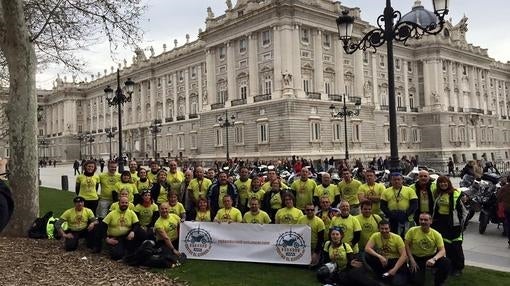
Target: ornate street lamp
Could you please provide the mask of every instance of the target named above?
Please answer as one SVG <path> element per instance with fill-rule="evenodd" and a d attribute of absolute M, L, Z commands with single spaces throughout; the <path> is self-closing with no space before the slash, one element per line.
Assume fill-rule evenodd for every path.
<path fill-rule="evenodd" d="M 124 94 L 123 90 L 120 85 L 120 71 L 121 70 L 117 69 L 117 87 L 114 94 L 113 89 L 108 85 L 104 90 L 109 107 L 110 106 L 118 106 L 118 141 L 119 146 L 118 155 L 118 168 L 121 173 L 124 169 L 124 164 L 122 152 L 122 105 L 127 102 L 130 102 L 134 89 L 135 82 L 133 82 L 129 77 L 124 84 L 124 89 L 127 95 Z"/>
<path fill-rule="evenodd" d="M 382 15 L 378 16 L 377 23 L 378 27 L 368 32 L 358 41 L 353 41 L 352 34 L 354 18 L 348 15 L 348 11 L 343 11 L 336 21 L 338 27 L 339 37 L 343 43 L 343 47 L 346 53 L 351 54 L 358 50 L 376 49 L 386 43 L 387 47 L 388 69 L 388 86 L 390 137 L 390 169 L 395 171 L 399 170 L 399 163 L 397 133 L 397 126 L 395 92 L 393 45 L 394 40 L 405 43 L 408 39 L 413 38 L 418 39 L 427 34 L 434 35 L 441 32 L 445 23 L 444 18 L 448 13 L 448 0 L 433 0 L 434 14 L 427 12 L 418 0 L 412 12 L 402 17 L 399 11 L 394 10 L 391 4 L 391 0 L 386 0 L 386 6 Z M 411 18 L 413 16 L 422 16 L 419 20 Z M 418 15 L 418 10 L 424 14 Z M 416 15 L 412 15 L 414 11 Z"/>
<path fill-rule="evenodd" d="M 329 107 L 331 111 L 331 116 L 334 118 L 343 118 L 344 120 L 344 131 L 345 153 L 345 159 L 348 160 L 349 158 L 348 146 L 347 129 L 347 117 L 352 117 L 359 116 L 361 109 L 361 98 L 357 97 L 348 97 L 355 103 L 354 106 L 354 110 L 349 110 L 346 104 L 346 97 L 344 93 L 343 96 L 343 105 L 341 109 L 342 110 L 337 111 L 334 104 L 333 104 Z"/>
<path fill-rule="evenodd" d="M 107 138 L 109 138 L 109 159 L 112 160 L 112 138 L 116 137 L 115 136 L 114 132 L 118 129 L 115 127 L 111 128 L 106 128 L 105 130 Z"/>
<path fill-rule="evenodd" d="M 156 119 L 151 123 L 150 128 L 150 132 L 152 133 L 153 137 L 153 159 L 156 160 L 157 160 L 157 134 L 161 132 L 162 121 L 160 119 Z"/>
<path fill-rule="evenodd" d="M 219 125 L 221 128 L 225 128 L 226 132 L 226 155 L 227 163 L 230 159 L 229 150 L 229 127 L 234 126 L 236 117 L 235 116 L 233 113 L 231 116 L 229 121 L 229 119 L 227 110 L 225 110 L 225 119 L 220 116 L 217 119 L 217 121 Z"/>
<path fill-rule="evenodd" d="M 85 140 L 86 136 L 84 134 L 80 133 L 79 132 L 75 138 L 75 139 L 79 141 L 79 159 L 81 160 L 83 159 L 82 154 L 82 142 Z"/>
<path fill-rule="evenodd" d="M 87 139 L 86 139 L 89 144 L 89 157 L 92 158 L 92 143 L 96 141 L 95 140 L 92 134 L 87 134 Z"/>

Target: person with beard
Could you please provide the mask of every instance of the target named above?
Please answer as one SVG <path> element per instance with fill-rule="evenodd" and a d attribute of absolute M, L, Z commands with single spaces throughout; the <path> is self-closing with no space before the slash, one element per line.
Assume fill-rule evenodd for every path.
<path fill-rule="evenodd" d="M 167 172 L 163 169 L 162 169 L 158 171 L 157 176 L 157 180 L 152 183 L 151 191 L 151 195 L 155 202 L 159 205 L 164 202 L 167 202 L 168 189 L 167 182 Z"/>
<path fill-rule="evenodd" d="M 214 217 L 214 221 L 220 223 L 229 223 L 229 224 L 233 222 L 241 223 L 242 221 L 242 214 L 237 208 L 233 207 L 233 201 L 232 197 L 228 194 L 227 193 L 224 197 L 223 195 L 222 203 L 223 207 L 217 211 L 216 215 Z"/>
<path fill-rule="evenodd" d="M 382 219 L 378 214 L 374 214 L 372 210 L 373 203 L 369 200 L 365 200 L 360 203 L 361 210 L 361 214 L 354 217 L 359 221 L 361 228 L 360 239 L 358 244 L 360 251 L 364 251 L 367 242 L 373 233 L 377 232 L 378 228 L 378 224 Z"/>
<path fill-rule="evenodd" d="M 150 190 L 145 189 L 141 193 L 141 202 L 134 207 L 134 210 L 139 220 L 140 224 L 140 234 L 139 241 L 143 241 L 147 239 L 154 239 L 154 231 L 153 229 L 155 221 L 159 218 L 159 213 L 158 206 L 154 203 L 152 199 Z"/>
<path fill-rule="evenodd" d="M 73 199 L 74 207 L 64 211 L 59 220 L 55 223 L 55 227 L 60 234 L 64 239 L 64 249 L 67 251 L 75 251 L 78 247 L 80 237 L 81 238 L 85 238 L 87 247 L 92 249 L 94 246 L 95 228 L 98 222 L 92 211 L 84 206 L 84 199 L 78 196 Z M 62 229 L 62 224 L 67 223 L 67 230 Z"/>
<path fill-rule="evenodd" d="M 191 170 L 186 170 L 184 173 L 184 180 L 181 184 L 180 189 L 180 195 L 179 200 L 184 206 L 184 208 L 186 212 L 186 220 L 188 221 L 193 220 L 196 211 L 193 207 L 193 201 L 189 191 L 188 193 L 188 188 L 189 184 L 193 178 L 193 171 Z"/>
<path fill-rule="evenodd" d="M 160 167 L 157 161 L 152 161 L 149 163 L 150 171 L 151 172 L 148 172 L 147 176 L 150 182 L 154 183 L 158 181 L 158 177 L 160 169 Z"/>
<path fill-rule="evenodd" d="M 365 179 L 366 183 L 362 184 L 359 188 L 359 192 L 364 200 L 369 200 L 372 204 L 371 210 L 373 214 L 381 215 L 382 213 L 380 209 L 380 202 L 381 194 L 384 192 L 385 188 L 384 184 L 376 182 L 376 178 L 375 171 L 371 169 L 367 169 L 365 172 Z"/>
<path fill-rule="evenodd" d="M 311 243 L 310 241 L 311 251 L 312 255 L 311 266 L 316 266 L 319 262 L 319 260 L 322 250 L 324 239 L 325 224 L 319 217 L 315 215 L 315 208 L 312 203 L 308 203 L 305 207 L 305 215 L 300 217 L 297 222 L 297 224 L 305 224 L 309 226 L 311 230 Z"/>
<path fill-rule="evenodd" d="M 317 185 L 314 190 L 313 199 L 314 205 L 321 207 L 320 204 L 320 198 L 323 196 L 327 196 L 329 200 L 330 206 L 332 202 L 335 207 L 340 201 L 340 194 L 336 185 L 331 183 L 331 175 L 328 173 L 322 173 L 321 180 L 321 184 Z"/>
<path fill-rule="evenodd" d="M 359 205 L 360 203 L 360 197 L 362 197 L 362 193 L 359 191 L 359 187 L 363 184 L 361 182 L 353 178 L 352 174 L 349 169 L 346 168 L 342 170 L 342 181 L 337 185 L 341 200 L 344 200 L 348 202 L 350 207 L 350 212 L 352 215 L 356 215 L 360 213 Z"/>
<path fill-rule="evenodd" d="M 129 162 L 129 170 L 131 174 L 131 182 L 135 184 L 139 180 L 138 171 L 138 165 L 136 161 L 134 160 L 133 160 Z"/>
<path fill-rule="evenodd" d="M 266 181 L 262 186 L 261 188 L 266 192 L 268 192 L 271 188 L 272 190 L 272 182 L 276 180 L 280 183 L 279 189 L 281 189 L 285 190 L 289 188 L 283 181 L 284 180 L 279 179 L 275 169 L 274 170 L 274 166 L 268 166 L 267 176 L 267 180 Z"/>
<path fill-rule="evenodd" d="M 180 188 L 181 184 L 184 180 L 184 173 L 181 171 L 177 169 L 177 162 L 173 160 L 169 162 L 169 171 L 167 174 L 167 186 L 169 187 L 169 191 L 172 191 L 176 193 L 179 198 L 180 196 Z"/>
<path fill-rule="evenodd" d="M 137 246 L 136 234 L 139 233 L 139 229 L 140 225 L 139 220 L 135 212 L 129 209 L 128 210 L 129 202 L 128 197 L 120 197 L 119 202 L 119 209 L 111 211 L 103 220 L 103 226 L 106 226 L 106 244 L 109 249 L 111 259 L 118 260 L 122 258 L 127 254 L 134 251 Z"/>
<path fill-rule="evenodd" d="M 303 167 L 300 171 L 300 179 L 295 181 L 290 185 L 296 195 L 296 207 L 302 211 L 305 209 L 306 204 L 313 202 L 313 197 L 314 191 L 317 185 L 314 180 L 308 178 L 310 173 L 307 167 Z"/>
<path fill-rule="evenodd" d="M 253 198 L 257 198 L 261 204 L 265 193 L 263 189 L 262 191 L 261 184 L 261 178 L 257 176 L 255 176 L 255 177 L 251 179 L 251 184 L 249 189 L 247 193 L 248 200 L 250 200 Z"/>
<path fill-rule="evenodd" d="M 84 170 L 81 174 L 77 176 L 76 181 L 75 190 L 76 194 L 84 199 L 84 206 L 92 210 L 95 216 L 99 198 L 97 191 L 99 187 L 100 183 L 100 179 L 98 175 L 94 175 L 97 167 L 95 161 L 90 161 L 86 161 L 84 165 Z"/>
<path fill-rule="evenodd" d="M 416 193 L 418 201 L 418 207 L 414 215 L 414 220 L 417 226 L 419 223 L 419 218 L 421 213 L 432 213 L 433 208 L 434 204 L 434 197 L 436 190 L 436 185 L 430 177 L 428 170 L 420 170 L 418 173 L 418 181 L 410 186 Z"/>
<path fill-rule="evenodd" d="M 178 250 L 179 238 L 179 231 L 180 217 L 174 214 L 169 211 L 170 208 L 167 202 L 163 202 L 159 208 L 160 216 L 155 223 L 154 227 L 156 235 L 156 246 L 162 248 L 162 255 L 167 256 L 173 257 L 174 255 L 178 257 L 181 255 Z"/>
<path fill-rule="evenodd" d="M 267 224 L 271 224 L 271 220 L 268 214 L 264 211 L 259 209 L 260 205 L 260 201 L 256 198 L 251 198 L 249 202 L 250 206 L 250 209 L 244 214 L 242 222 L 245 223 Z"/>
<path fill-rule="evenodd" d="M 235 207 L 237 200 L 237 192 L 234 185 L 228 182 L 227 177 L 227 173 L 221 171 L 218 175 L 218 181 L 211 186 L 208 191 L 208 195 L 207 196 L 209 201 L 211 214 L 214 217 L 219 209 L 224 207 L 223 204 L 223 197 L 228 194 L 232 199 L 234 203 L 233 204 Z"/>
<path fill-rule="evenodd" d="M 321 195 L 319 206 L 320 204 L 320 208 L 316 214 L 324 223 L 325 227 L 324 236 L 324 240 L 327 240 L 329 236 L 329 232 L 328 232 L 331 225 L 331 221 L 334 216 L 336 215 L 333 210 L 331 206 L 330 197 L 327 195 L 323 195 L 322 197 Z M 336 209 L 338 212 L 339 213 L 339 209 Z"/>
<path fill-rule="evenodd" d="M 130 171 L 126 170 L 121 173 L 121 181 L 116 183 L 115 188 L 112 193 L 113 193 L 114 200 L 117 196 L 117 194 L 120 195 L 120 191 L 125 190 L 129 191 L 128 192 L 128 198 L 130 203 L 136 203 L 140 200 L 139 199 L 138 191 L 135 184 L 131 183 L 131 175 Z M 135 201 L 135 197 L 137 198 Z"/>
<path fill-rule="evenodd" d="M 204 176 L 204 169 L 201 167 L 197 167 L 195 170 L 195 175 L 196 177 L 190 181 L 188 188 L 188 192 L 190 193 L 192 201 L 193 201 L 193 208 L 197 208 L 198 206 L 198 200 L 201 198 L 207 199 L 207 193 L 209 188 L 212 184 L 211 180 L 205 177 Z"/>
<path fill-rule="evenodd" d="M 341 201 L 339 206 L 340 208 L 340 214 L 334 217 L 331 222 L 331 227 L 341 227 L 344 231 L 344 235 L 343 242 L 348 243 L 356 254 L 359 252 L 358 243 L 360 239 L 362 229 L 360 224 L 358 220 L 354 216 L 350 214 L 350 207 L 348 201 Z"/>
<path fill-rule="evenodd" d="M 241 176 L 234 183 L 235 186 L 238 192 L 239 201 L 238 206 L 242 214 L 246 213 L 249 208 L 248 203 L 249 203 L 249 199 L 248 194 L 250 193 L 251 189 L 251 185 L 252 179 L 249 178 L 249 171 L 247 167 L 241 167 L 239 174 Z"/>
<path fill-rule="evenodd" d="M 101 173 L 99 176 L 100 181 L 101 191 L 99 195 L 99 199 L 97 211 L 97 217 L 104 218 L 107 214 L 111 204 L 118 199 L 115 193 L 115 198 L 113 192 L 117 183 L 120 182 L 120 175 L 117 171 L 117 162 L 109 160 L 107 166 L 107 172 Z"/>
<path fill-rule="evenodd" d="M 299 209 L 294 206 L 295 197 L 292 193 L 286 192 L 282 195 L 282 199 L 284 207 L 283 207 L 276 212 L 275 219 L 275 224 L 297 224 L 298 220 L 303 216 L 303 212 Z"/>
<path fill-rule="evenodd" d="M 425 285 L 426 271 L 427 268 L 434 268 L 434 286 L 444 285 L 449 273 L 451 265 L 449 259 L 445 257 L 446 253 L 442 236 L 439 232 L 430 227 L 433 219 L 429 213 L 423 213 L 419 215 L 419 222 L 420 226 L 413 227 L 409 229 L 405 236 L 405 245 L 409 261 L 409 265 L 413 285 L 421 286 Z"/>
<path fill-rule="evenodd" d="M 147 172 L 144 168 L 140 168 L 140 169 L 137 174 L 136 179 L 137 177 L 135 184 L 137 190 L 150 190 L 152 183 L 148 178 L 147 176 Z"/>

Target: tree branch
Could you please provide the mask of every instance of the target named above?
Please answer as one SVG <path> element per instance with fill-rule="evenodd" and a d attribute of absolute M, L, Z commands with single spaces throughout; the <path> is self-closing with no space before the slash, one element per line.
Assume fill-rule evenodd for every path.
<path fill-rule="evenodd" d="M 47 17 L 45 22 L 43 26 L 36 35 L 30 38 L 30 42 L 34 42 L 44 31 L 47 26 L 50 22 L 50 20 L 53 16 L 55 12 L 60 5 L 63 1 L 64 0 L 59 0 L 55 6 L 50 12 Z"/>

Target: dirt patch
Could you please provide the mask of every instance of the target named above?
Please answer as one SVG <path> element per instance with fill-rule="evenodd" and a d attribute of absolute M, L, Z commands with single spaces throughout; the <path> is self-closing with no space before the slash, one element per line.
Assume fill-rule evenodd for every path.
<path fill-rule="evenodd" d="M 127 266 L 121 262 L 112 261 L 104 255 L 92 254 L 86 249 L 81 247 L 75 252 L 65 252 L 62 247 L 62 242 L 49 240 L 37 240 L 25 238 L 12 238 L 0 237 L 0 285 L 7 285 L 120 285 L 170 285 L 177 286 L 184 285 L 163 274 L 151 272 L 147 269 Z"/>

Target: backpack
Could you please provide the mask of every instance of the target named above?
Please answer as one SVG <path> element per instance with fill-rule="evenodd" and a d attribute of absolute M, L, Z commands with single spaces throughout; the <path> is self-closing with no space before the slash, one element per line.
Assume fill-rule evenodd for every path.
<path fill-rule="evenodd" d="M 131 266 L 144 266 L 154 268 L 168 268 L 174 265 L 180 265 L 186 259 L 185 255 L 181 253 L 181 258 L 174 255 L 167 255 L 163 254 L 161 248 L 158 248 L 153 240 L 145 240 L 133 253 L 125 257 L 124 260 L 125 263 Z"/>
<path fill-rule="evenodd" d="M 35 219 L 28 231 L 28 237 L 36 239 L 60 239 L 60 235 L 54 225 L 58 219 L 53 217 L 53 212 L 49 211 L 43 216 Z"/>

